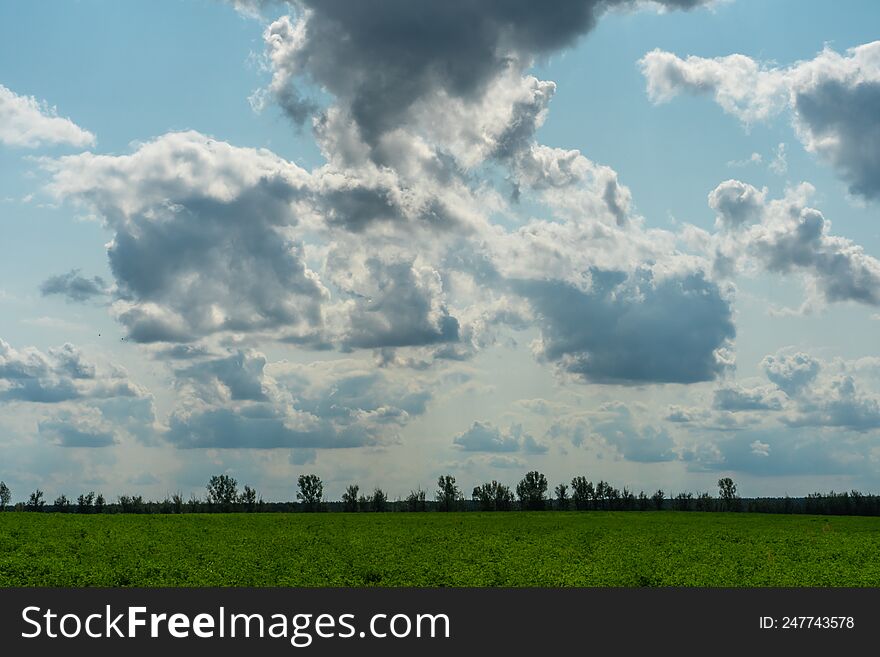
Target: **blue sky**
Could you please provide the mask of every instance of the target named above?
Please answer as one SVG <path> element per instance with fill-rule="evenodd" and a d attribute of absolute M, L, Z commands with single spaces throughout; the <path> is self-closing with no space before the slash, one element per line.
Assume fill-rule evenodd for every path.
<path fill-rule="evenodd" d="M 84 1 L 72 3 L 3 2 L 0 14 L 0 472 L 19 500 L 39 485 L 50 497 L 96 489 L 108 495 L 200 493 L 209 475 L 226 471 L 272 499 L 289 499 L 298 472 L 318 472 L 334 497 L 350 482 L 400 496 L 451 471 L 466 490 L 491 478 L 514 484 L 526 470 L 540 469 L 555 483 L 582 474 L 632 488 L 703 491 L 728 474 L 746 495 L 803 494 L 816 489 L 879 489 L 880 367 L 875 338 L 880 319 L 880 164 L 880 54 L 877 5 L 757 1 L 629 3 L 601 12 L 588 0 L 559 3 L 561 20 L 515 5 L 376 3 L 368 16 L 339 2 L 177 1 L 119 3 Z"/>

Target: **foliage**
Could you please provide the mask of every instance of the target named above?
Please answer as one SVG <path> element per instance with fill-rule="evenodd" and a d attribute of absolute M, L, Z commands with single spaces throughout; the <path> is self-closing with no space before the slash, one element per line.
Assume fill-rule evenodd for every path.
<path fill-rule="evenodd" d="M 435 498 L 438 504 L 439 510 L 447 512 L 457 510 L 462 499 L 462 495 L 456 483 L 455 477 L 448 475 L 439 476 L 438 483 L 438 487 Z"/>
<path fill-rule="evenodd" d="M 210 504 L 218 506 L 223 510 L 228 511 L 237 500 L 238 496 L 236 479 L 226 474 L 216 475 L 211 477 L 207 486 L 208 500 Z"/>
<path fill-rule="evenodd" d="M 298 486 L 297 499 L 302 505 L 303 510 L 307 512 L 314 512 L 322 510 L 323 488 L 323 484 L 320 478 L 314 474 L 300 474 L 297 483 Z"/>
<path fill-rule="evenodd" d="M 343 510 L 347 512 L 358 512 L 358 501 L 359 485 L 349 485 L 342 497 L 343 506 Z"/>
<path fill-rule="evenodd" d="M 516 491 L 522 509 L 534 511 L 544 510 L 546 503 L 546 495 L 548 484 L 545 476 L 537 471 L 531 471 L 526 474 L 516 487 Z"/>
<path fill-rule="evenodd" d="M 514 497 L 509 487 L 494 480 L 473 489 L 472 497 L 479 505 L 479 509 L 483 511 L 510 511 L 513 505 Z"/>
<path fill-rule="evenodd" d="M 419 489 L 410 491 L 405 500 L 407 511 L 414 512 L 422 512 L 427 511 L 426 492 L 420 488 Z"/>
<path fill-rule="evenodd" d="M 387 511 L 388 502 L 386 493 L 382 489 L 377 487 L 374 491 L 370 499 L 370 507 L 373 512 L 383 512 Z"/>
<path fill-rule="evenodd" d="M 11 492 L 7 485 L 2 481 L 0 481 L 0 511 L 4 510 L 9 504 L 11 499 Z"/>

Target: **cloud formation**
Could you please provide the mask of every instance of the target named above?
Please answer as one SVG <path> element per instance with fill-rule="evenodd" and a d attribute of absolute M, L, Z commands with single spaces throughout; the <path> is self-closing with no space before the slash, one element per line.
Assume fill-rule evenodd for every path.
<path fill-rule="evenodd" d="M 61 144 L 79 147 L 92 146 L 95 142 L 95 136 L 90 132 L 81 128 L 67 118 L 58 117 L 55 109 L 31 96 L 20 96 L 0 83 L 0 143 L 9 146 L 27 148 L 35 148 L 40 146 Z"/>
<path fill-rule="evenodd" d="M 785 110 L 790 112 L 798 136 L 807 150 L 816 154 L 829 163 L 849 186 L 851 192 L 872 200 L 880 199 L 880 104 L 880 40 L 852 48 L 841 54 L 827 47 L 813 59 L 782 68 L 764 65 L 745 55 L 737 54 L 712 59 L 690 56 L 684 59 L 659 49 L 647 53 L 639 62 L 646 79 L 649 97 L 655 102 L 666 102 L 681 93 L 711 94 L 721 107 L 747 125 L 769 119 Z"/>
<path fill-rule="evenodd" d="M 66 273 L 52 276 L 46 279 L 40 286 L 40 291 L 43 296 L 58 295 L 74 302 L 85 302 L 97 297 L 105 297 L 109 292 L 107 283 L 99 276 L 88 278 L 81 275 L 79 269 L 74 269 Z"/>
<path fill-rule="evenodd" d="M 492 423 L 475 421 L 470 428 L 453 438 L 453 443 L 458 449 L 467 452 L 505 453 L 522 452 L 528 454 L 537 455 L 546 453 L 549 448 L 545 445 L 540 443 L 530 434 L 524 431 L 521 425 L 513 425 L 504 430 L 495 427 Z"/>
<path fill-rule="evenodd" d="M 737 180 L 727 180 L 709 194 L 709 205 L 716 211 L 718 232 L 712 240 L 716 256 L 716 271 L 731 272 L 757 266 L 766 271 L 784 274 L 795 272 L 806 274 L 813 296 L 824 302 L 852 301 L 873 306 L 880 305 L 880 261 L 864 252 L 863 248 L 848 239 L 831 234 L 831 224 L 820 211 L 807 205 L 814 188 L 805 183 L 788 190 L 782 199 L 767 200 L 767 192 Z"/>

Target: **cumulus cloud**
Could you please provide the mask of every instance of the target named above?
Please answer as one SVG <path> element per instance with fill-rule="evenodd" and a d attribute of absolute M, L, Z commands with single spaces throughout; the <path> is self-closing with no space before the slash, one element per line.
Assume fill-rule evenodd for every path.
<path fill-rule="evenodd" d="M 531 435 L 524 431 L 521 425 L 514 425 L 505 430 L 495 427 L 492 423 L 475 421 L 471 427 L 454 438 L 453 443 L 456 447 L 464 451 L 471 452 L 503 453 L 518 452 L 523 452 L 534 455 L 547 453 L 549 447 L 540 443 Z"/>
<path fill-rule="evenodd" d="M 869 199 L 880 198 L 880 88 L 880 40 L 848 49 L 843 55 L 827 47 L 813 59 L 784 67 L 764 65 L 745 55 L 737 54 L 710 59 L 692 56 L 683 59 L 671 53 L 657 50 L 647 53 L 639 62 L 646 79 L 649 97 L 656 102 L 665 102 L 682 92 L 711 94 L 723 109 L 748 124 L 767 120 L 785 110 L 790 111 L 797 134 L 807 150 L 827 161 L 848 184 L 851 192 Z M 784 149 L 778 152 L 774 165 L 777 171 L 785 169 Z"/>
<path fill-rule="evenodd" d="M 728 272 L 755 266 L 766 271 L 778 273 L 802 273 L 806 275 L 818 300 L 828 302 L 852 301 L 875 306 L 880 304 L 880 261 L 864 252 L 863 248 L 848 239 L 831 234 L 831 224 L 820 211 L 807 205 L 814 188 L 806 183 L 788 190 L 782 199 L 766 200 L 766 193 L 740 181 L 730 180 L 722 183 L 709 194 L 709 205 L 716 210 L 718 232 L 713 241 L 716 252 L 716 270 Z"/>
<path fill-rule="evenodd" d="M 424 413 L 431 395 L 427 390 L 416 388 L 414 382 L 396 383 L 381 371 L 366 371 L 357 362 L 343 361 L 297 366 L 287 363 L 270 363 L 260 352 L 237 352 L 227 357 L 208 359 L 178 371 L 179 404 L 170 417 L 166 440 L 180 448 L 332 449 L 380 445 L 396 439 L 396 429 L 405 425 L 414 417 Z"/>
<path fill-rule="evenodd" d="M 724 411 L 736 412 L 743 411 L 773 411 L 782 409 L 782 402 L 772 391 L 762 387 L 750 388 L 745 388 L 738 386 L 718 388 L 714 393 L 714 408 Z"/>
<path fill-rule="evenodd" d="M 153 443 L 158 430 L 152 397 L 146 389 L 131 381 L 125 371 L 115 366 L 99 366 L 87 358 L 80 349 L 68 343 L 44 352 L 32 347 L 16 349 L 0 338 L 0 404 L 27 403 L 47 410 L 38 422 L 39 433 L 52 443 L 65 447 L 106 447 L 120 442 L 120 437 L 131 437 L 144 443 Z"/>
<path fill-rule="evenodd" d="M 302 244 L 293 232 L 298 217 L 293 207 L 309 176 L 300 168 L 264 150 L 237 148 L 193 132 L 171 133 L 139 146 L 132 155 L 115 156 L 86 153 L 43 162 L 53 176 L 50 192 L 91 205 L 115 234 L 107 250 L 117 289 L 112 311 L 137 342 L 185 342 L 218 332 L 285 328 L 291 331 L 313 328 L 321 323 L 320 304 L 327 294 L 316 274 L 305 265 Z"/>
<path fill-rule="evenodd" d="M 60 295 L 74 302 L 84 302 L 97 297 L 105 297 L 108 293 L 108 284 L 99 276 L 88 278 L 81 275 L 79 269 L 74 269 L 66 273 L 52 276 L 46 279 L 40 286 L 40 290 L 43 296 Z"/>
<path fill-rule="evenodd" d="M 621 272 L 592 270 L 590 274 L 590 285 L 584 289 L 559 281 L 520 281 L 517 286 L 534 307 L 542 334 L 537 350 L 540 357 L 559 364 L 565 371 L 595 382 L 633 384 L 656 383 L 691 383 L 714 379 L 727 365 L 719 353 L 736 334 L 729 305 L 716 285 L 697 272 L 657 280 L 650 271 L 640 271 L 632 279 Z"/>
<path fill-rule="evenodd" d="M 10 146 L 32 148 L 44 145 L 62 144 L 81 147 L 93 145 L 95 141 L 94 135 L 78 126 L 69 119 L 57 116 L 57 110 L 31 96 L 20 96 L 0 83 L 0 143 Z"/>

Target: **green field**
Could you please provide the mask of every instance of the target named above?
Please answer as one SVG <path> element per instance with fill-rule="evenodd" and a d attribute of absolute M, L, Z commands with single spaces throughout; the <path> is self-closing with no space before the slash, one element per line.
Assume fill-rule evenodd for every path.
<path fill-rule="evenodd" d="M 0 513 L 0 586 L 554 586 L 880 586 L 880 518 L 657 512 L 511 513 L 482 513 L 95 515 L 20 513 Z"/>

